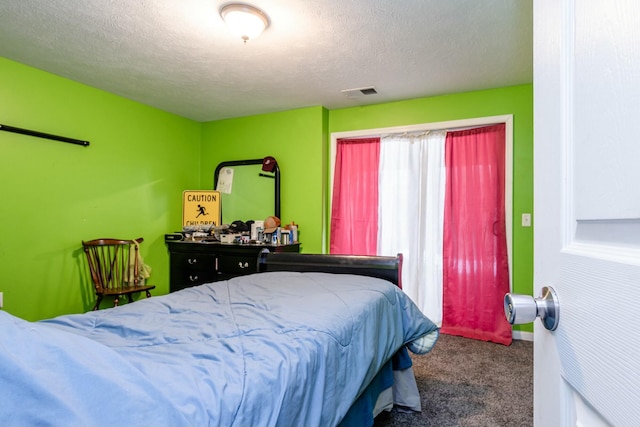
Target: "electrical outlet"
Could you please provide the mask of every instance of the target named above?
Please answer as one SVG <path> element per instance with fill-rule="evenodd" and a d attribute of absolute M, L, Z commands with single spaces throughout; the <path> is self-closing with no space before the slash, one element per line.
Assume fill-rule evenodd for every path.
<path fill-rule="evenodd" d="M 523 213 L 522 216 L 522 226 L 525 227 L 531 227 L 531 214 L 529 213 Z"/>
<path fill-rule="evenodd" d="M 0 309 L 4 308 L 3 307 L 3 292 L 0 292 Z"/>

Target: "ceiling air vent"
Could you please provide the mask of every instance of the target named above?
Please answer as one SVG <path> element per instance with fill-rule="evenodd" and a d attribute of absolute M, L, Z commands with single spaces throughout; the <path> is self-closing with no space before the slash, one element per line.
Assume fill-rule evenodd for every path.
<path fill-rule="evenodd" d="M 355 98 L 364 95 L 370 95 L 377 94 L 375 87 L 361 87 L 363 88 L 358 88 L 342 90 L 341 92 L 346 96 L 349 98 Z"/>

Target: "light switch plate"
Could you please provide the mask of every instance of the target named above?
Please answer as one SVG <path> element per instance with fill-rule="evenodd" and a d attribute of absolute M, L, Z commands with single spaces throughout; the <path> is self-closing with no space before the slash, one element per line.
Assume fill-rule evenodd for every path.
<path fill-rule="evenodd" d="M 531 214 L 529 213 L 523 213 L 522 216 L 522 226 L 525 227 L 531 227 Z"/>

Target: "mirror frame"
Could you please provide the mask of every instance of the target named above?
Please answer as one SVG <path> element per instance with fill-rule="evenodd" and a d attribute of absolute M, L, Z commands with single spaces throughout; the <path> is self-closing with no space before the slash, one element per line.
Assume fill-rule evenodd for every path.
<path fill-rule="evenodd" d="M 219 175 L 222 168 L 227 167 L 249 165 L 262 165 L 265 159 L 254 159 L 230 161 L 221 162 L 217 166 L 214 173 L 213 188 L 215 191 Z M 274 194 L 274 201 L 275 211 L 274 216 L 281 219 L 280 212 L 281 214 L 280 191 L 280 168 L 276 159 L 274 170 L 275 181 L 274 186 L 275 187 Z M 224 209 L 223 205 L 220 209 Z"/>

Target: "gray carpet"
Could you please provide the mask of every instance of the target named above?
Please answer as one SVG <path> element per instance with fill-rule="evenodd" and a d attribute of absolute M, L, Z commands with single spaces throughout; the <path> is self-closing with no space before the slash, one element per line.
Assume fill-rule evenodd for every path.
<path fill-rule="evenodd" d="M 375 421 L 374 427 L 424 426 L 443 427 L 533 426 L 533 343 L 525 341 L 513 341 L 513 345 L 507 346 L 442 334 L 431 353 L 424 355 L 412 355 L 414 371 L 421 396 L 422 413 L 403 413 L 394 409 L 391 413 L 381 413 Z"/>

